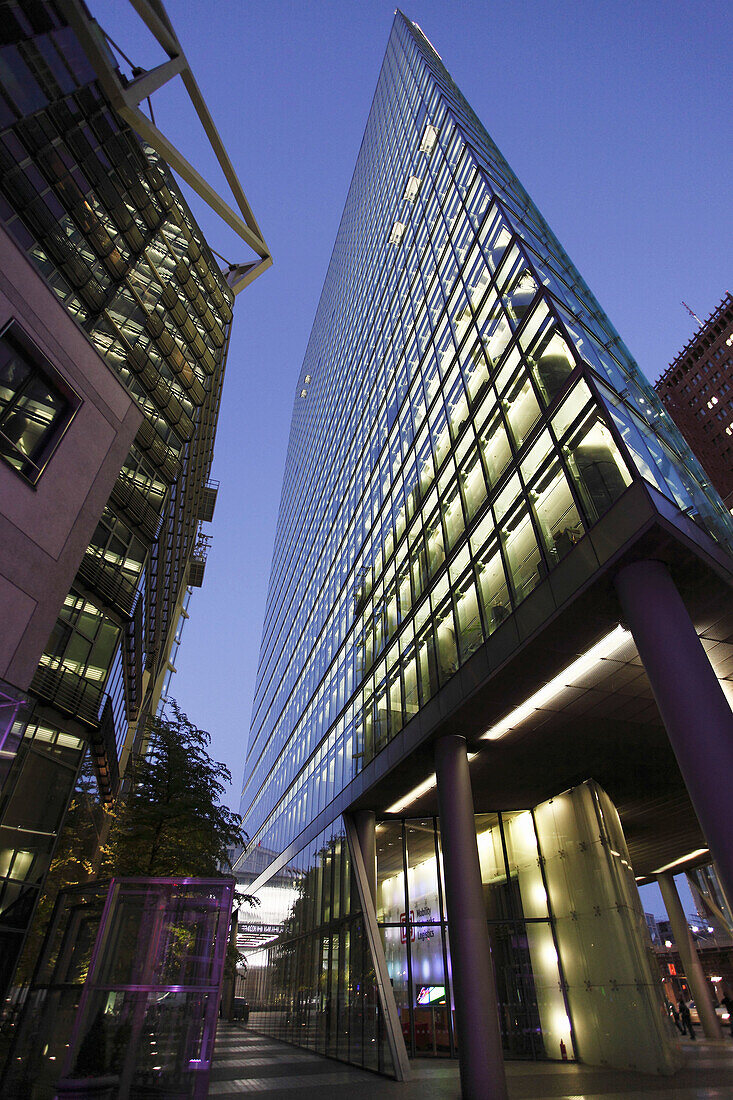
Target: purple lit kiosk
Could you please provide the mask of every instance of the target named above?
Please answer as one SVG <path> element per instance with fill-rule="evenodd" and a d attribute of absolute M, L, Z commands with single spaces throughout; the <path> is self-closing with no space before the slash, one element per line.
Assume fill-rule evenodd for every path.
<path fill-rule="evenodd" d="M 116 878 L 111 881 L 57 1093 L 58 1097 L 128 1097 L 205 1098 L 207 1094 L 233 899 L 234 879 L 219 879 Z"/>

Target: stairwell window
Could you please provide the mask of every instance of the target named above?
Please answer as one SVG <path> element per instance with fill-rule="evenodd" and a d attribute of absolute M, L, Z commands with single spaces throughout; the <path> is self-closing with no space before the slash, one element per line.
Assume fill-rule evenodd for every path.
<path fill-rule="evenodd" d="M 389 245 L 396 245 L 400 243 L 404 234 L 405 226 L 404 224 L 398 221 L 393 224 L 389 240 Z"/>
<path fill-rule="evenodd" d="M 420 186 L 421 180 L 418 176 L 411 175 L 408 180 L 404 196 L 404 200 L 410 203 L 413 203 L 418 193 Z"/>

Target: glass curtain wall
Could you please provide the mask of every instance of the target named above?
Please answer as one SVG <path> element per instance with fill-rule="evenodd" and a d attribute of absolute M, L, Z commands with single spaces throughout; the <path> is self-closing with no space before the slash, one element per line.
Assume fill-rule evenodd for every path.
<path fill-rule="evenodd" d="M 519 644 L 514 612 L 537 626 L 602 566 L 588 534 L 635 481 L 650 484 L 669 513 L 691 515 L 722 541 L 731 535 L 730 519 L 593 296 L 420 32 L 398 12 L 298 384 L 270 583 L 241 807 L 255 844 L 280 852 L 404 727 L 483 645 L 489 657 Z M 560 584 L 542 585 L 571 555 Z"/>
<path fill-rule="evenodd" d="M 511 813 L 477 815 L 476 823 L 486 914 L 497 981 L 500 1024 L 505 1055 L 510 1058 L 537 1059 L 573 1058 L 574 1048 L 551 916 L 531 810 Z M 448 1056 L 455 1055 L 460 1039 L 456 1032 L 451 983 L 449 938 L 446 921 L 439 822 L 433 817 L 411 820 L 388 818 L 377 824 L 377 917 L 406 1047 L 411 1055 Z"/>
<path fill-rule="evenodd" d="M 364 920 L 342 824 L 338 821 L 294 857 L 265 887 L 266 918 L 274 934 L 272 939 L 247 952 L 247 972 L 243 992 L 250 1006 L 249 1024 L 254 1030 L 337 1059 L 391 1076 L 395 1074 L 385 1032 L 383 1011 L 378 995 L 374 968 L 364 929 Z"/>
<path fill-rule="evenodd" d="M 499 1019 L 505 1058 L 531 1060 L 567 1060 L 668 1074 L 678 1063 L 643 914 L 617 812 L 604 792 L 592 780 L 530 810 L 478 814 L 475 819 L 486 918 L 496 978 Z M 246 952 L 248 969 L 242 993 L 249 1003 L 252 1029 L 336 1058 L 389 1074 L 393 1071 L 360 902 L 340 821 L 324 832 L 269 879 L 261 890 L 260 939 Z M 388 816 L 376 824 L 377 878 L 376 918 L 403 1039 L 411 1057 L 452 1057 L 461 1047 L 455 1019 L 439 819 Z"/>

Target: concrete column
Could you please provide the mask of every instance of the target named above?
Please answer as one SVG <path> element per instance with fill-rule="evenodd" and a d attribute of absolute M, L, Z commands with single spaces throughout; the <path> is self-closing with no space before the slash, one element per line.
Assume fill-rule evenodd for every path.
<path fill-rule="evenodd" d="M 694 998 L 705 1037 L 709 1039 L 723 1039 L 720 1023 L 714 1010 L 710 987 L 703 970 L 681 903 L 672 872 L 664 872 L 657 877 L 673 935 L 684 967 L 686 977 Z"/>
<path fill-rule="evenodd" d="M 459 1062 L 463 1100 L 508 1100 L 494 975 L 490 951 L 477 845 L 474 810 L 465 739 L 456 735 L 447 735 L 438 740 L 435 747 L 435 767 L 437 783 L 452 975 L 458 1032 Z"/>
<path fill-rule="evenodd" d="M 369 888 L 376 912 L 377 906 L 377 871 L 375 825 L 375 812 L 367 810 L 358 810 L 353 815 L 359 844 L 364 862 Z"/>
<path fill-rule="evenodd" d="M 733 715 L 683 602 L 664 564 L 657 561 L 641 561 L 627 566 L 616 576 L 615 585 L 627 624 L 632 633 L 689 794 L 716 865 L 725 894 L 733 898 L 733 830 L 730 826 L 730 785 L 733 774 Z"/>

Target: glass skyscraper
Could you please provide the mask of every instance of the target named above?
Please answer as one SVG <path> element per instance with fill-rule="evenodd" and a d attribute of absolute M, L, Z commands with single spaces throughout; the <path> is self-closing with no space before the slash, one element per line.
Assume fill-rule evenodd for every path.
<path fill-rule="evenodd" d="M 246 988 L 254 1026 L 353 1062 L 401 1075 L 408 1052 L 470 1056 L 459 1009 L 461 979 L 450 899 L 458 893 L 433 753 L 441 737 L 466 737 L 470 751 L 483 896 L 493 953 L 502 1047 L 509 1055 L 623 1062 L 624 1012 L 635 1007 L 652 1069 L 671 1071 L 670 1037 L 660 1029 L 656 985 L 645 952 L 638 896 L 616 809 L 604 789 L 643 749 L 637 736 L 591 725 L 604 743 L 583 759 L 585 740 L 573 724 L 574 760 L 543 756 L 529 736 L 540 712 L 559 728 L 557 747 L 570 736 L 550 701 L 597 661 L 621 674 L 634 665 L 644 682 L 628 712 L 631 721 L 654 728 L 661 773 L 680 778 L 627 626 L 637 638 L 613 571 L 635 560 L 694 560 L 707 578 L 728 570 L 731 520 L 689 449 L 583 279 L 458 89 L 420 28 L 397 12 L 297 387 L 267 603 L 241 806 L 251 843 L 238 872 L 263 899 Z M 625 975 L 606 1051 L 574 990 L 600 982 L 573 964 L 574 887 L 556 878 L 564 842 L 585 852 L 582 823 L 597 814 L 600 907 L 624 915 L 624 928 L 605 932 Z M 646 876 L 680 851 L 638 852 Z M 691 808 L 680 844 L 700 835 Z M 556 794 L 568 790 L 561 829 Z"/>

